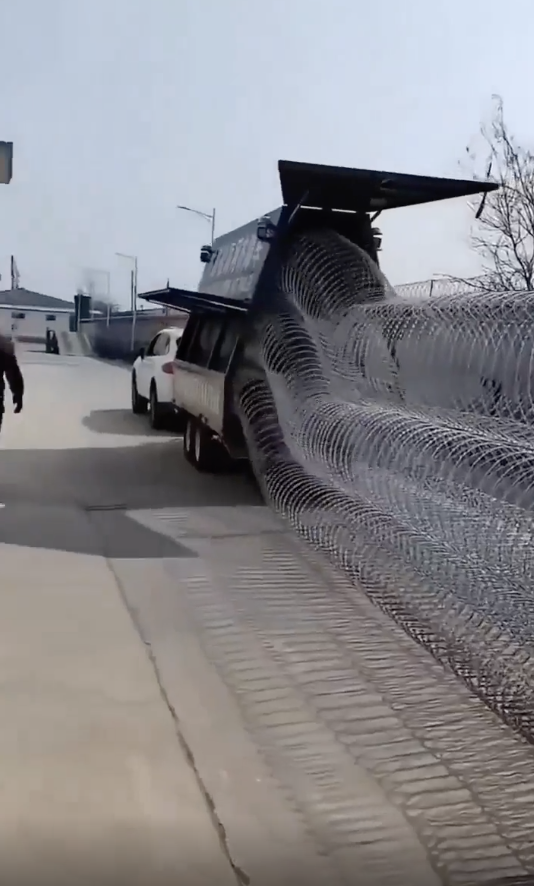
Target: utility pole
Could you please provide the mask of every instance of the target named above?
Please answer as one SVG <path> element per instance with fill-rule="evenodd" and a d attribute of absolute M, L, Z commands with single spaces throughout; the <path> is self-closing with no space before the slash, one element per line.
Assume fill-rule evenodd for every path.
<path fill-rule="evenodd" d="M 131 308 L 132 314 L 131 337 L 131 351 L 133 354 L 135 347 L 136 321 L 137 317 L 138 276 L 138 260 L 137 256 L 117 252 L 116 255 L 121 258 L 126 259 L 133 263 L 133 268 L 130 279 L 131 285 Z"/>

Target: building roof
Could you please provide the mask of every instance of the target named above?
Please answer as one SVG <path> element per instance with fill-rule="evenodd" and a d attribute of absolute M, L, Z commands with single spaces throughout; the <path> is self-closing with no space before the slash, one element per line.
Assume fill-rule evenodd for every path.
<path fill-rule="evenodd" d="M 6 305 L 18 307 L 33 307 L 46 309 L 50 308 L 74 310 L 74 303 L 66 300 L 60 299 L 23 288 L 18 289 L 0 290 L 0 305 Z"/>
<path fill-rule="evenodd" d="M 68 314 L 72 314 L 72 305 L 66 308 L 50 307 L 43 308 L 33 305 L 17 304 L 19 305 L 5 304 L 0 302 L 0 313 L 6 311 L 12 311 L 26 313 L 26 312 L 35 313 L 39 313 Z"/>

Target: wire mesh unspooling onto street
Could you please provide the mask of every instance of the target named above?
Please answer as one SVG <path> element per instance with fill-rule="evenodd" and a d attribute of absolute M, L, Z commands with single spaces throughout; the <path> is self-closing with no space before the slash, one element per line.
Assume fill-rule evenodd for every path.
<path fill-rule="evenodd" d="M 471 685 L 506 721 L 530 737 L 534 732 L 534 665 L 531 652 L 534 635 L 534 330 L 534 293 L 487 296 L 464 295 L 401 302 L 374 263 L 359 248 L 329 229 L 297 236 L 287 250 L 267 314 L 261 316 L 242 371 L 241 409 L 256 472 L 273 507 L 313 546 L 323 551 L 401 625 Z"/>

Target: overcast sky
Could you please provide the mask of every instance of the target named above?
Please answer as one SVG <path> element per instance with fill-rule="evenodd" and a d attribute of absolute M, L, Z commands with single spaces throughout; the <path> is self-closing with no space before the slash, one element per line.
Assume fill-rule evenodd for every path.
<path fill-rule="evenodd" d="M 209 239 L 209 225 L 201 219 L 175 210 L 177 202 L 207 211 L 216 206 L 219 232 L 226 231 L 280 204 L 276 162 L 280 158 L 421 173 L 460 176 L 459 161 L 489 108 L 492 92 L 503 94 L 507 119 L 522 139 L 534 142 L 534 122 L 530 102 L 533 67 L 534 8 L 525 0 L 450 0 L 442 4 L 419 0 L 368 2 L 357 0 L 30 0 L 0 0 L 0 139 L 15 141 L 14 182 L 0 188 L 0 289 L 9 286 L 9 254 L 15 254 L 25 287 L 62 297 L 72 297 L 88 266 L 110 271 L 115 299 L 127 303 L 128 266 L 114 252 L 138 253 L 140 290 L 165 285 L 168 276 L 176 284 L 195 288 L 200 273 L 199 246 Z M 468 247 L 469 213 L 461 200 L 451 204 L 392 212 L 381 224 L 385 236 L 383 266 L 393 283 L 417 280 L 441 273 L 475 274 L 478 266 Z"/>

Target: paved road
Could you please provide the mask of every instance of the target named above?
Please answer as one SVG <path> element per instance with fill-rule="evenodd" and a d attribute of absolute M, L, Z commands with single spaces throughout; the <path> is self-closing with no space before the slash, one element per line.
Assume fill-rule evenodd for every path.
<path fill-rule="evenodd" d="M 153 835 L 150 852 L 175 866 L 185 859 L 198 879 L 223 858 L 199 795 L 210 808 L 222 846 L 234 865 L 214 872 L 220 880 L 232 876 L 256 886 L 306 881 L 311 884 L 416 884 L 533 883 L 534 874 L 534 752 L 359 593 L 298 544 L 260 503 L 255 486 L 244 477 L 200 478 L 181 460 L 179 441 L 168 435 L 146 435 L 144 424 L 121 408 L 129 393 L 125 371 L 94 361 L 27 354 L 28 411 L 8 421 L 3 441 L 0 528 L 10 593 L 0 593 L 0 644 L 9 686 L 0 695 L 0 763 L 10 802 L 1 806 L 8 825 L 12 806 L 35 830 L 60 782 L 68 787 L 57 801 L 62 815 L 77 795 L 77 822 L 102 813 L 102 801 L 121 822 L 128 796 L 138 844 L 145 830 Z M 33 817 L 29 816 L 31 786 L 41 778 L 43 740 L 53 761 Z M 186 748 L 190 767 L 184 770 L 180 747 Z M 172 732 L 172 711 L 182 746 Z M 11 781 L 3 769 L 16 763 Z M 128 609 L 138 630 L 137 638 L 127 617 Z"/>
<path fill-rule="evenodd" d="M 180 441 L 171 434 L 151 433 L 145 420 L 129 413 L 129 377 L 124 369 L 84 358 L 56 357 L 27 351 L 23 356 L 28 390 L 26 409 L 20 417 L 6 415 L 2 441 L 2 478 L 0 501 L 10 505 L 4 541 L 32 546 L 90 554 L 105 554 L 110 557 L 151 557 L 179 554 L 179 546 L 148 531 L 142 531 L 124 516 L 124 510 L 130 508 L 156 508 L 193 505 L 258 503 L 259 495 L 253 483 L 243 477 L 212 478 L 196 475 L 183 460 Z"/>

